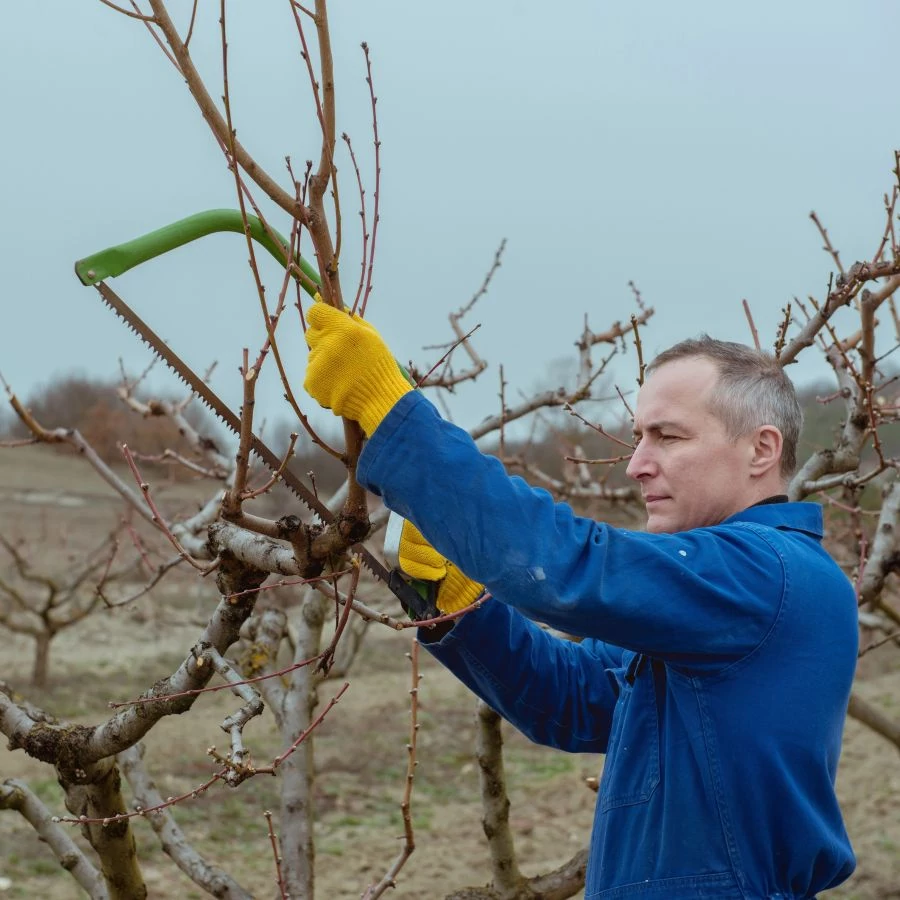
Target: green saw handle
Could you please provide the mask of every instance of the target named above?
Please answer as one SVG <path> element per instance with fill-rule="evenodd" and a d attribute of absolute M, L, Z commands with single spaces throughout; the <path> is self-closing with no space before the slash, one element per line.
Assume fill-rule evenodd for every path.
<path fill-rule="evenodd" d="M 137 265 L 212 233 L 223 232 L 245 233 L 245 225 L 240 210 L 215 209 L 198 213 L 124 243 L 110 247 L 77 261 L 75 265 L 76 274 L 84 285 L 95 285 L 106 278 L 119 276 Z M 248 215 L 247 220 L 250 236 L 268 251 L 282 266 L 286 266 L 288 241 L 272 228 L 266 229 L 258 217 Z M 302 287 L 312 297 L 316 292 L 314 285 L 322 284 L 318 273 L 300 254 L 295 254 L 294 262 L 308 278 L 299 279 Z"/>
<path fill-rule="evenodd" d="M 127 242 L 109 247 L 75 262 L 75 271 L 80 281 L 87 286 L 94 285 L 109 277 L 116 277 L 145 262 L 207 235 L 220 232 L 245 233 L 244 220 L 240 211 L 231 209 L 215 209 L 194 214 Z M 286 266 L 288 241 L 272 227 L 266 228 L 258 217 L 247 215 L 247 223 L 251 237 L 267 250 L 282 266 Z M 300 254 L 294 254 L 294 262 L 308 278 L 299 280 L 302 288 L 312 297 L 318 293 L 310 283 L 320 287 L 322 281 L 317 271 Z M 398 362 L 399 367 L 408 381 L 414 383 L 407 370 Z"/>
<path fill-rule="evenodd" d="M 245 222 L 240 210 L 216 209 L 194 214 L 127 242 L 110 247 L 75 262 L 75 272 L 83 285 L 94 285 L 110 277 L 116 277 L 147 261 L 207 235 L 220 232 L 245 233 Z M 258 217 L 248 215 L 245 220 L 250 236 L 262 246 L 284 267 L 287 262 L 288 241 L 275 229 L 265 228 Z M 435 605 L 436 585 L 414 579 L 408 579 L 423 600 L 422 614 L 429 616 L 439 614 Z M 322 284 L 317 271 L 298 254 L 294 254 L 294 262 L 307 277 L 298 279 L 302 288 L 312 297 L 317 293 L 315 287 Z M 398 366 L 408 381 L 414 383 L 407 370 L 398 361 Z"/>

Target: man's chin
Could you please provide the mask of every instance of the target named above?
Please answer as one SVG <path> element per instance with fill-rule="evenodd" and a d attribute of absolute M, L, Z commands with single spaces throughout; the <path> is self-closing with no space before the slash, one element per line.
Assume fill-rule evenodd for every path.
<path fill-rule="evenodd" d="M 667 516 L 660 513 L 649 512 L 645 530 L 649 533 L 659 534 L 672 533 L 680 530 L 677 524 L 672 516 Z"/>

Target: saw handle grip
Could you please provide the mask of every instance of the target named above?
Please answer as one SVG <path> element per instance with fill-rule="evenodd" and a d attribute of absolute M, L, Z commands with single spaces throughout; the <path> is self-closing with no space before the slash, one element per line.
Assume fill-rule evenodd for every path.
<path fill-rule="evenodd" d="M 127 242 L 107 248 L 75 262 L 75 272 L 83 285 L 94 285 L 107 278 L 120 275 L 140 264 L 207 235 L 220 232 L 245 233 L 244 218 L 239 210 L 215 209 L 197 213 Z M 251 237 L 264 248 L 284 267 L 287 263 L 289 242 L 276 230 L 262 223 L 257 216 L 248 215 L 246 219 Z M 295 266 L 294 276 L 310 296 L 314 296 L 322 282 L 316 269 L 299 255 L 295 254 L 293 262 Z"/>

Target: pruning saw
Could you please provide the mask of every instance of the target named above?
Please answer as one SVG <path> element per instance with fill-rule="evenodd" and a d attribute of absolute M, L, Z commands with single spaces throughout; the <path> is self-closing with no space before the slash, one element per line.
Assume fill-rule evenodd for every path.
<path fill-rule="evenodd" d="M 253 215 L 244 218 L 239 210 L 217 209 L 198 213 L 124 243 L 110 247 L 75 262 L 75 272 L 82 284 L 95 287 L 103 301 L 187 386 L 233 434 L 240 435 L 240 419 L 212 390 L 104 280 L 124 273 L 140 264 L 207 235 L 219 232 L 246 233 L 244 229 L 283 266 L 288 266 L 288 241 Z M 392 568 L 388 567 L 360 542 L 352 546 L 364 565 L 391 590 L 408 612 L 417 620 L 440 616 L 435 601 L 435 584 L 408 579 L 399 568 L 398 559 L 399 537 L 403 519 L 392 513 L 385 550 L 391 558 Z M 302 480 L 256 435 L 251 434 L 250 448 L 270 471 L 279 473 L 280 479 L 294 495 L 326 525 L 334 523 L 336 517 Z M 293 275 L 311 297 L 321 282 L 318 272 L 298 254 L 291 261 L 305 277 Z"/>

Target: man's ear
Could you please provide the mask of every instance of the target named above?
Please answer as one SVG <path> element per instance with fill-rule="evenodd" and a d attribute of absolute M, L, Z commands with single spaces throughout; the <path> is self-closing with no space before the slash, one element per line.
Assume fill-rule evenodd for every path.
<path fill-rule="evenodd" d="M 751 476 L 761 477 L 770 473 L 773 469 L 780 474 L 780 467 L 783 445 L 783 438 L 779 429 L 771 424 L 758 427 L 752 437 L 750 467 Z"/>

